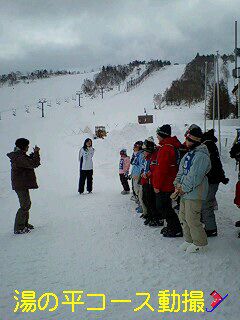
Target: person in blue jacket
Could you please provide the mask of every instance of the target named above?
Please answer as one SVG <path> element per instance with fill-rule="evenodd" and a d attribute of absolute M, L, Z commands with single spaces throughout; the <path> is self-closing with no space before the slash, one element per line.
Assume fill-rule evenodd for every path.
<path fill-rule="evenodd" d="M 206 145 L 201 144 L 202 135 L 202 131 L 200 127 L 195 127 L 188 132 L 186 136 L 186 145 L 189 151 L 187 153 L 182 159 L 180 164 L 178 173 L 174 182 L 175 188 L 175 193 L 180 194 L 180 202 L 179 219 L 182 226 L 185 241 L 182 245 L 181 248 L 188 253 L 197 252 L 203 249 L 207 244 L 207 236 L 202 223 L 201 222 L 201 213 L 203 200 L 206 200 L 208 192 L 208 180 L 207 175 L 211 168 L 210 156 Z"/>
<path fill-rule="evenodd" d="M 141 175 L 142 171 L 144 168 L 144 161 L 145 161 L 142 148 L 143 144 L 143 142 L 141 141 L 137 141 L 134 145 L 133 149 L 135 154 L 135 156 L 132 162 L 132 166 L 131 175 L 133 183 L 133 187 L 135 194 L 136 194 L 139 201 L 140 206 L 135 209 L 139 213 L 143 213 L 143 210 L 145 210 L 145 206 L 142 199 L 142 187 L 140 184 Z"/>

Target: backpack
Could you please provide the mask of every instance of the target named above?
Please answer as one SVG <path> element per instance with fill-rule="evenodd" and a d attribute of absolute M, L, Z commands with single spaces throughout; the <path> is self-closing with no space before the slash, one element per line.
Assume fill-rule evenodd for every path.
<path fill-rule="evenodd" d="M 174 146 L 175 155 L 176 161 L 177 166 L 179 166 L 181 161 L 181 154 L 179 148 L 178 148 Z"/>
<path fill-rule="evenodd" d="M 176 165 L 179 166 L 181 161 L 181 154 L 179 148 L 176 147 L 171 144 L 164 144 L 170 146 L 174 148 L 175 156 Z"/>

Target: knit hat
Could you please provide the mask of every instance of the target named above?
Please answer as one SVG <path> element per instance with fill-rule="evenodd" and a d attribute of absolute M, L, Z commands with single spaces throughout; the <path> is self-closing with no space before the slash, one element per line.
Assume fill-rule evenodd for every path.
<path fill-rule="evenodd" d="M 191 124 L 187 130 L 185 134 L 185 138 L 186 137 L 190 130 L 194 129 L 192 128 L 196 128 L 199 127 L 195 124 Z"/>
<path fill-rule="evenodd" d="M 165 138 L 169 136 L 171 136 L 171 126 L 168 124 L 166 124 L 160 127 L 159 126 L 156 132 L 157 134 L 158 135 L 163 138 Z"/>
<path fill-rule="evenodd" d="M 191 128 L 186 135 L 186 139 L 191 142 L 199 144 L 201 143 L 201 141 L 203 134 L 201 128 L 198 126 Z"/>
<path fill-rule="evenodd" d="M 120 155 L 127 155 L 127 150 L 125 149 L 121 149 L 120 151 Z"/>
<path fill-rule="evenodd" d="M 142 141 L 138 141 L 134 143 L 134 147 L 140 147 L 138 148 L 142 149 L 143 142 Z"/>
<path fill-rule="evenodd" d="M 148 140 L 146 141 L 150 141 L 154 143 L 154 139 L 153 136 L 149 136 L 151 137 L 148 137 L 145 141 Z M 146 142 L 144 142 L 144 143 L 145 143 Z"/>
<path fill-rule="evenodd" d="M 150 141 L 146 139 L 143 144 L 143 148 L 142 146 L 143 151 L 150 153 L 153 153 L 155 149 L 155 143 L 152 141 Z"/>
<path fill-rule="evenodd" d="M 16 147 L 22 150 L 23 150 L 27 149 L 25 148 L 28 147 L 30 142 L 29 141 L 29 140 L 24 138 L 20 138 L 16 140 L 15 145 Z"/>

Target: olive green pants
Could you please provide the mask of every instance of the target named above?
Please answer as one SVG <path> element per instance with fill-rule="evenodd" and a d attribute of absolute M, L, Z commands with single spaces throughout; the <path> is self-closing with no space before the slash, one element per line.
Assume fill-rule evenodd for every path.
<path fill-rule="evenodd" d="M 186 242 L 193 243 L 198 246 L 203 246 L 207 245 L 207 236 L 205 231 L 201 222 L 201 218 L 202 200 L 186 200 L 182 198 L 180 202 L 179 219 L 182 226 L 183 234 L 184 238 Z"/>
<path fill-rule="evenodd" d="M 20 207 L 17 212 L 15 220 L 14 228 L 14 232 L 21 230 L 23 230 L 26 226 L 27 228 L 29 217 L 29 211 L 31 207 L 31 201 L 29 191 L 28 189 L 24 190 L 15 190 L 19 199 Z"/>

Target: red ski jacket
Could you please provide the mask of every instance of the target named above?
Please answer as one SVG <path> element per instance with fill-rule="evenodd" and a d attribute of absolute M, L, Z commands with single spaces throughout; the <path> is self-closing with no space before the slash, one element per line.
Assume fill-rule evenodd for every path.
<path fill-rule="evenodd" d="M 154 188 L 158 189 L 162 192 L 174 192 L 174 187 L 173 183 L 176 177 L 178 171 L 177 156 L 177 149 L 181 147 L 180 142 L 175 135 L 174 137 L 168 137 L 161 141 L 156 157 L 156 161 L 152 156 L 151 167 L 150 165 L 151 175 L 151 183 Z"/>

